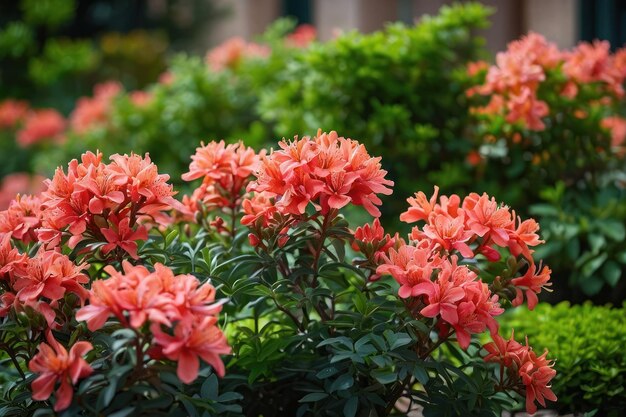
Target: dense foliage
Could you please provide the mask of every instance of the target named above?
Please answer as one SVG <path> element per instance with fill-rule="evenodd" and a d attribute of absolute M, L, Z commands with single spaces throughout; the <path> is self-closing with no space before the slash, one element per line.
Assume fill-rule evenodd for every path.
<path fill-rule="evenodd" d="M 472 180 L 465 158 L 471 146 L 463 138 L 468 115 L 465 97 L 465 64 L 485 56 L 484 39 L 471 35 L 488 24 L 490 10 L 481 5 L 469 3 L 441 9 L 435 17 L 424 16 L 414 27 L 396 23 L 371 34 L 347 33 L 323 44 L 314 44 L 306 53 L 296 56 L 279 76 L 281 83 L 275 88 L 262 91 L 261 117 L 275 124 L 275 133 L 280 136 L 291 131 L 315 132 L 318 128 L 331 127 L 363 140 L 370 150 L 386 154 L 386 166 L 398 181 L 396 187 L 400 195 L 406 195 L 416 188 L 431 188 L 435 183 L 447 189 L 467 190 Z M 402 211 L 404 200 L 398 199 L 388 202 L 388 210 L 394 215 Z"/>
<path fill-rule="evenodd" d="M 623 330 L 626 323 L 626 306 L 615 308 L 604 306 L 594 306 L 589 303 L 572 306 L 566 302 L 553 306 L 541 304 L 532 313 L 522 308 L 507 313 L 502 320 L 504 332 L 511 328 L 526 333 L 538 350 L 547 349 L 559 359 L 554 363 L 557 374 L 554 380 L 553 389 L 559 398 L 557 408 L 564 413 L 572 412 L 579 413 L 597 411 L 596 415 L 609 416 L 619 416 L 626 407 L 626 354 L 623 347 L 626 342 L 626 334 Z"/>
<path fill-rule="evenodd" d="M 626 121 L 623 117 L 624 82 L 626 78 L 626 48 L 611 54 L 608 42 L 581 43 L 571 51 L 562 51 L 539 34 L 532 33 L 510 44 L 506 51 L 497 54 L 495 65 L 489 67 L 486 63 L 475 63 L 468 69 L 479 82 L 467 94 L 483 104 L 472 109 L 477 123 L 474 137 L 481 157 L 486 159 L 483 165 L 485 182 L 525 210 L 531 209 L 547 227 L 551 243 L 546 249 L 557 276 L 556 284 L 563 295 L 570 293 L 574 299 L 597 295 L 600 301 L 622 301 L 626 295 L 625 288 L 626 265 L 623 258 L 623 240 L 626 233 L 623 201 L 625 172 Z M 600 291 L 611 286 L 612 298 L 602 297 Z"/>
<path fill-rule="evenodd" d="M 183 180 L 202 182 L 179 203 L 171 185 L 147 156 L 115 154 L 107 164 L 101 153 L 86 153 L 55 172 L 40 195 L 18 197 L 0 216 L 1 328 L 3 371 L 2 415 L 49 414 L 53 410 L 64 415 L 129 415 L 133 414 L 202 415 L 355 415 L 373 410 L 379 415 L 392 415 L 420 404 L 428 416 L 482 415 L 495 416 L 512 407 L 514 395 L 521 394 L 530 413 L 556 398 L 549 385 L 554 375 L 553 362 L 526 345 L 499 337 L 496 317 L 512 305 L 537 305 L 537 294 L 550 285 L 550 269 L 535 262 L 532 249 L 541 244 L 536 221 L 517 219 L 512 211 L 485 194 L 464 197 L 415 194 L 401 220 L 416 224 L 407 240 L 386 234 L 379 223 L 380 194 L 389 194 L 393 185 L 377 156 L 372 158 L 359 142 L 319 131 L 317 136 L 279 142 L 277 150 L 258 153 L 241 143 L 211 142 L 198 148 Z M 342 212 L 347 206 L 362 207 L 375 219 L 352 231 Z M 488 332 L 493 341 L 482 345 L 475 336 Z"/>

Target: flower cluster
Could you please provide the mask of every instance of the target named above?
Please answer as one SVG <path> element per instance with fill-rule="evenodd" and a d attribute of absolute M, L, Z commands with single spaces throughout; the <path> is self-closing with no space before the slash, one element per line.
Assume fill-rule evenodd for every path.
<path fill-rule="evenodd" d="M 92 343 L 84 341 L 76 342 L 69 351 L 56 340 L 49 330 L 46 334 L 47 343 L 41 343 L 38 348 L 38 353 L 29 361 L 29 369 L 39 375 L 32 383 L 33 399 L 37 401 L 46 401 L 51 395 L 58 381 L 60 385 L 55 393 L 56 399 L 54 410 L 58 412 L 67 408 L 71 403 L 73 396 L 73 387 L 80 380 L 92 374 L 93 370 L 83 357 L 93 349 Z"/>
<path fill-rule="evenodd" d="M 194 190 L 192 196 L 183 196 L 183 203 L 188 210 L 188 220 L 194 220 L 202 209 L 209 211 L 220 210 L 235 218 L 240 210 L 244 196 L 252 174 L 258 167 L 260 156 L 265 153 L 258 154 L 250 147 L 246 147 L 242 142 L 226 145 L 224 141 L 217 142 L 213 141 L 196 149 L 196 153 L 192 157 L 192 161 L 189 167 L 189 172 L 183 174 L 182 179 L 186 181 L 191 181 L 202 178 L 202 184 Z"/>
<path fill-rule="evenodd" d="M 27 243 L 37 241 L 36 229 L 41 227 L 41 202 L 38 196 L 18 195 L 15 199 L 10 202 L 9 206 L 6 210 L 0 211 L 0 237 L 7 235 L 14 239 Z"/>
<path fill-rule="evenodd" d="M 76 298 L 76 302 L 83 303 L 87 295 L 87 291 L 83 286 L 90 281 L 83 271 L 87 268 L 86 264 L 76 265 L 66 256 L 54 250 L 46 250 L 41 247 L 33 258 L 21 253 L 11 245 L 11 234 L 3 236 L 0 248 L 0 280 L 4 291 L 0 297 L 1 301 L 0 318 L 5 316 L 14 308 L 17 313 L 31 309 L 43 316 L 48 326 L 54 328 L 61 324 L 63 317 L 57 317 L 57 309 L 67 294 L 73 294 Z"/>
<path fill-rule="evenodd" d="M 374 158 L 369 155 L 364 146 L 354 140 L 338 136 L 337 132 L 323 133 L 319 131 L 317 136 L 278 142 L 280 150 L 273 150 L 268 156 L 262 156 L 258 171 L 254 174 L 257 179 L 249 184 L 248 191 L 256 192 L 253 198 L 243 200 L 243 210 L 245 214 L 241 222 L 252 229 L 250 241 L 259 244 L 264 238 L 264 229 L 270 227 L 279 231 L 280 242 L 286 242 L 288 228 L 294 223 L 305 219 L 307 207 L 311 207 L 322 215 L 326 216 L 337 211 L 350 203 L 356 206 L 363 206 L 373 217 L 380 217 L 380 212 L 377 206 L 381 204 L 378 194 L 389 195 L 394 182 L 385 178 L 387 172 L 381 168 L 380 157 Z"/>
<path fill-rule="evenodd" d="M 436 187 L 433 195 L 429 200 L 422 191 L 408 199 L 410 206 L 408 210 L 401 215 L 400 219 L 406 223 L 424 222 L 423 227 L 415 226 L 410 233 L 410 243 L 397 250 L 391 250 L 387 265 L 380 266 L 381 270 L 392 275 L 402 286 L 399 293 L 403 297 L 414 296 L 418 286 L 425 280 L 430 281 L 433 270 L 437 270 L 437 277 L 448 275 L 448 263 L 455 264 L 454 256 L 460 255 L 464 259 L 472 259 L 481 254 L 488 262 L 498 262 L 501 258 L 501 250 L 507 249 L 515 261 L 516 271 L 527 264 L 527 269 L 524 275 L 501 276 L 497 277 L 498 293 L 504 295 L 511 292 L 516 295 L 513 301 L 513 305 L 521 305 L 525 294 L 530 310 L 537 304 L 537 294 L 550 285 L 549 281 L 550 271 L 548 267 L 537 267 L 533 258 L 531 248 L 544 242 L 538 236 L 539 225 L 532 218 L 522 221 L 506 206 L 502 206 L 486 194 L 480 195 L 472 193 L 462 200 L 456 195 L 442 196 L 437 201 L 439 189 Z"/>
<path fill-rule="evenodd" d="M 246 58 L 255 57 L 263 58 L 268 56 L 271 52 L 269 48 L 263 45 L 251 42 L 246 42 L 242 37 L 233 37 L 209 51 L 206 56 L 206 62 L 213 71 L 221 71 L 227 68 L 232 69 L 236 69 L 241 61 Z"/>
<path fill-rule="evenodd" d="M 44 141 L 62 142 L 65 138 L 64 134 L 66 127 L 66 121 L 60 113 L 52 109 L 43 109 L 41 110 L 35 110 L 29 113 L 25 119 L 22 127 L 17 133 L 17 142 L 20 146 L 25 147 Z"/>
<path fill-rule="evenodd" d="M 66 121 L 62 115 L 57 111 L 53 109 L 31 109 L 29 105 L 26 101 L 9 99 L 0 102 L 0 130 L 10 130 L 16 132 L 16 141 L 20 147 L 26 148 L 37 143 L 47 141 L 60 142 L 65 139 L 64 133 L 67 125 Z"/>
<path fill-rule="evenodd" d="M 95 331 L 101 328 L 111 316 L 115 317 L 122 326 L 132 328 L 151 337 L 149 353 L 154 359 L 165 358 L 178 362 L 177 374 L 182 382 L 189 383 L 197 378 L 200 358 L 212 366 L 218 375 L 223 376 L 225 369 L 219 355 L 231 353 L 224 335 L 217 326 L 217 315 L 221 309 L 221 303 L 215 303 L 215 288 L 208 283 L 202 284 L 192 275 L 181 275 L 175 276 L 169 268 L 157 263 L 153 272 L 142 266 L 134 266 L 124 261 L 122 274 L 109 265 L 104 270 L 112 276 L 107 279 L 94 282 L 89 295 L 89 304 L 78 311 L 75 318 L 80 321 L 86 321 L 89 329 Z"/>
<path fill-rule="evenodd" d="M 544 407 L 546 406 L 545 400 L 556 401 L 557 397 L 551 389 L 550 382 L 557 373 L 553 368 L 554 363 L 547 359 L 547 351 L 539 357 L 527 343 L 523 345 L 515 341 L 513 333 L 510 339 L 506 340 L 497 334 L 492 335 L 493 342 L 488 343 L 483 347 L 487 352 L 484 361 L 502 364 L 501 377 L 502 384 L 518 386 L 525 395 L 526 399 L 526 408 L 529 414 L 534 414 L 537 410 L 536 401 Z M 506 373 L 510 380 L 505 381 L 504 368 L 510 371 Z"/>
<path fill-rule="evenodd" d="M 537 233 L 540 226 L 532 219 L 522 221 L 506 206 L 498 205 L 494 198 L 473 193 L 462 200 L 456 195 L 438 197 L 439 190 L 437 186 L 430 200 L 421 191 L 407 200 L 411 206 L 399 218 L 407 223 L 423 222 L 423 226 L 415 226 L 409 236 L 409 241 L 387 251 L 376 273 L 390 275 L 400 284 L 398 295 L 415 318 L 433 319 L 441 337 L 447 338 L 454 334 L 463 350 L 469 346 L 472 334 L 480 334 L 488 329 L 494 340 L 500 340 L 498 334 L 499 326 L 495 317 L 503 313 L 500 301 L 502 297 L 512 298 L 512 305 L 520 305 L 526 297 L 529 309 L 533 309 L 538 302 L 537 294 L 550 285 L 550 268 L 535 265 L 532 247 L 542 243 Z M 532 413 L 534 399 L 545 405 L 543 398 L 554 400 L 548 384 L 554 373 L 544 355 L 537 358 L 527 346 L 523 354 L 519 345 L 519 374 L 527 388 L 527 409 Z M 506 268 L 488 284 L 482 280 L 479 266 L 484 262 L 493 263 L 500 261 L 504 250 L 510 254 Z M 492 344 L 485 347 L 491 352 Z"/>
<path fill-rule="evenodd" d="M 78 243 L 84 240 L 95 247 L 104 244 L 100 249 L 103 256 L 113 252 L 118 258 L 126 253 L 137 259 L 137 240 L 145 240 L 147 236 L 147 225 L 151 222 L 168 223 L 168 218 L 164 212 L 173 208 L 183 209 L 181 205 L 173 198 L 174 192 L 171 185 L 167 183 L 169 176 L 159 173 L 147 154 L 144 158 L 136 154 L 111 156 L 111 163 L 107 164 L 102 161 L 103 154 L 88 152 L 82 155 L 80 164 L 76 159 L 69 163 L 67 175 L 61 167 L 57 169 L 52 180 L 46 180 L 47 189 L 41 194 L 42 210 L 42 226 L 38 231 L 38 239 L 48 247 L 57 247 L 65 237 L 69 238 L 68 244 L 69 248 L 75 248 Z"/>
<path fill-rule="evenodd" d="M 295 28 L 295 30 L 286 37 L 285 41 L 287 45 L 298 48 L 304 48 L 308 47 L 310 43 L 316 40 L 317 36 L 317 31 L 314 25 L 307 24 L 301 24 Z"/>
<path fill-rule="evenodd" d="M 310 204 L 325 215 L 332 209 L 340 209 L 351 203 L 358 206 L 363 206 L 374 217 L 380 216 L 380 210 L 376 207 L 382 203 L 377 194 L 389 195 L 392 191 L 393 181 L 385 179 L 386 171 L 381 168 L 380 157 L 374 158 L 369 155 L 364 146 L 354 140 L 340 137 L 334 131 L 327 134 L 319 132 L 315 138 L 304 137 L 300 139 L 296 138 L 290 142 L 284 140 L 279 143 L 280 150 L 274 151 L 268 156 L 261 159 L 260 167 L 256 175 L 257 179 L 248 186 L 250 191 L 263 192 L 266 196 L 274 198 L 278 212 L 296 216 L 303 215 Z"/>
<path fill-rule="evenodd" d="M 33 175 L 23 172 L 17 172 L 5 176 L 0 183 L 0 210 L 4 210 L 7 209 L 18 194 L 22 195 L 25 194 L 35 195 L 43 191 L 43 182 L 45 178 L 39 175 Z"/>
<path fill-rule="evenodd" d="M 94 86 L 94 94 L 93 98 L 85 97 L 79 99 L 70 117 L 70 125 L 74 132 L 81 134 L 95 127 L 105 124 L 109 118 L 109 114 L 114 98 L 119 95 L 122 90 L 121 84 L 117 82 L 112 81 L 100 84 Z"/>
<path fill-rule="evenodd" d="M 24 120 L 27 115 L 29 110 L 29 106 L 27 102 L 19 100 L 12 100 L 11 99 L 0 102 L 0 129 L 10 129 L 15 128 L 17 124 Z"/>
<path fill-rule="evenodd" d="M 365 258 L 365 262 L 358 262 L 357 265 L 362 268 L 369 269 L 372 273 L 369 278 L 370 281 L 375 281 L 382 276 L 375 271 L 379 265 L 384 262 L 385 256 L 389 251 L 389 249 L 406 244 L 397 232 L 393 237 L 385 233 L 379 219 L 375 218 L 371 225 L 366 224 L 357 228 L 353 233 L 354 239 L 352 242 L 352 249 L 362 253 Z"/>
<path fill-rule="evenodd" d="M 528 130 L 541 131 L 546 128 L 545 119 L 551 112 L 548 102 L 540 99 L 540 87 L 551 79 L 558 79 L 558 85 L 551 86 L 550 90 L 558 90 L 563 97 L 573 100 L 578 96 L 580 90 L 590 84 L 597 85 L 601 95 L 620 97 L 624 95 L 623 83 L 626 77 L 626 50 L 621 50 L 611 56 L 608 42 L 581 43 L 571 51 L 560 51 L 555 44 L 547 41 L 543 36 L 531 32 L 524 38 L 511 42 L 508 46 L 507 51 L 498 53 L 496 57 L 496 64 L 488 69 L 484 83 L 470 89 L 467 93 L 471 96 L 476 94 L 490 96 L 488 105 L 472 109 L 477 113 L 491 115 L 503 115 L 508 123 L 519 124 Z M 468 73 L 473 76 L 482 71 L 483 65 L 473 65 L 468 68 Z M 577 114 L 585 114 L 582 109 Z M 553 78 L 552 73 L 560 74 Z"/>

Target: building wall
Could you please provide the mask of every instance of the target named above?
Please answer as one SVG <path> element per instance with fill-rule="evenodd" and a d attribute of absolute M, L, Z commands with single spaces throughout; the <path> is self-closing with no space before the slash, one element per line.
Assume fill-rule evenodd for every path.
<path fill-rule="evenodd" d="M 481 2 L 496 9 L 490 28 L 484 31 L 488 47 L 493 52 L 503 50 L 508 42 L 531 30 L 541 33 L 564 49 L 575 45 L 578 39 L 578 0 L 482 0 Z M 329 40 L 339 31 L 347 31 L 355 29 L 364 32 L 370 32 L 382 28 L 386 22 L 401 20 L 407 22 L 418 20 L 425 14 L 436 14 L 441 6 L 452 3 L 452 0 L 312 0 L 314 23 L 322 40 Z M 250 39 L 259 34 L 276 18 L 282 15 L 282 0 L 205 0 L 214 2 L 219 6 L 229 9 L 230 13 L 213 27 L 203 41 L 209 47 L 233 36 L 240 36 Z"/>

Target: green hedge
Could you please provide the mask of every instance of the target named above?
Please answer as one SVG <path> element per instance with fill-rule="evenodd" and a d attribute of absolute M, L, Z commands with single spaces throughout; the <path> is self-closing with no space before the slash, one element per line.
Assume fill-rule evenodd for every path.
<path fill-rule="evenodd" d="M 579 413 L 597 410 L 596 416 L 621 416 L 626 407 L 626 334 L 626 303 L 620 308 L 612 308 L 608 306 L 594 306 L 589 303 L 572 306 L 565 301 L 557 305 L 539 304 L 535 311 L 530 312 L 525 308 L 519 308 L 504 316 L 500 321 L 503 327 L 502 334 L 509 334 L 512 327 L 518 336 L 525 334 L 538 353 L 548 348 L 551 357 L 557 358 L 555 367 L 557 374 L 554 380 L 553 389 L 558 398 L 557 407 L 561 413 L 572 412 Z"/>

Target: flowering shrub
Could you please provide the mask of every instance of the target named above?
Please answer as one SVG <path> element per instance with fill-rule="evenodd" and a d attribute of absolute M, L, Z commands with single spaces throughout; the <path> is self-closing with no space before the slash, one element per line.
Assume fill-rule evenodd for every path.
<path fill-rule="evenodd" d="M 509 305 L 537 305 L 537 294 L 549 286 L 550 269 L 535 262 L 533 251 L 541 242 L 536 221 L 519 219 L 515 212 L 485 194 L 438 196 L 438 188 L 430 199 L 418 191 L 401 220 L 416 224 L 407 239 L 385 233 L 380 223 L 380 195 L 390 194 L 393 186 L 378 157 L 372 157 L 360 142 L 320 131 L 316 136 L 282 140 L 274 151 L 258 153 L 243 144 L 209 143 L 198 148 L 183 180 L 201 183 L 178 203 L 166 174 L 160 174 L 147 155 L 113 155 L 107 164 L 101 153 L 87 153 L 57 171 L 40 195 L 18 197 L 0 216 L 0 306 L 2 355 L 12 365 L 0 374 L 3 380 L 2 413 L 17 416 L 51 407 L 61 414 L 135 414 L 139 413 L 251 415 L 356 415 L 359 408 L 387 415 L 403 408 L 421 405 L 426 412 L 497 415 L 514 404 L 506 394 L 521 393 L 530 412 L 556 398 L 549 385 L 555 373 L 546 352 L 538 354 L 526 343 L 501 338 L 497 318 Z M 363 207 L 374 219 L 352 231 L 342 212 L 349 206 Z M 477 335 L 488 332 L 493 341 L 483 345 Z"/>
<path fill-rule="evenodd" d="M 624 166 L 623 162 L 626 133 L 623 112 L 624 83 L 626 79 L 626 49 L 611 53 L 608 42 L 581 43 L 571 51 L 562 51 L 539 34 L 531 33 L 525 37 L 510 43 L 506 51 L 496 54 L 496 65 L 475 64 L 468 68 L 476 84 L 467 92 L 474 102 L 479 169 L 492 189 L 501 189 L 524 210 L 538 214 L 551 238 L 546 252 L 559 277 L 570 278 L 570 290 L 566 282 L 556 282 L 562 295 L 573 292 L 574 299 L 597 295 L 606 284 L 616 288 L 626 270 L 618 254 L 622 252 L 618 242 L 623 240 L 624 222 L 619 208 L 609 209 L 613 200 L 619 205 L 617 196 L 623 194 Z M 580 230 L 575 230 L 580 217 L 594 218 L 588 226 L 583 224 Z M 617 288 L 618 297 L 600 298 L 601 302 L 611 300 L 621 302 L 625 292 Z M 517 187 L 504 187 L 513 182 Z M 607 236 L 606 243 L 597 243 Z M 549 204 L 536 205 L 543 200 Z"/>
<path fill-rule="evenodd" d="M 340 35 L 334 39 L 311 47 L 304 53 L 294 55 L 278 75 L 279 82 L 261 90 L 259 112 L 262 118 L 270 122 L 277 137 L 294 131 L 312 134 L 321 126 L 329 126 L 348 135 L 361 138 L 371 152 L 385 153 L 386 168 L 397 178 L 396 190 L 401 197 L 417 189 L 430 188 L 435 184 L 457 191 L 471 189 L 475 183 L 472 179 L 471 164 L 464 161 L 470 144 L 463 140 L 468 117 L 468 103 L 463 93 L 467 80 L 464 71 L 467 62 L 481 59 L 485 53 L 483 39 L 475 35 L 478 30 L 487 26 L 490 10 L 479 3 L 466 3 L 441 7 L 437 15 L 424 17 L 414 25 L 392 24 L 382 30 L 367 34 L 352 32 Z M 386 214 L 395 217 L 404 209 L 404 199 L 388 199 L 385 205 Z"/>

